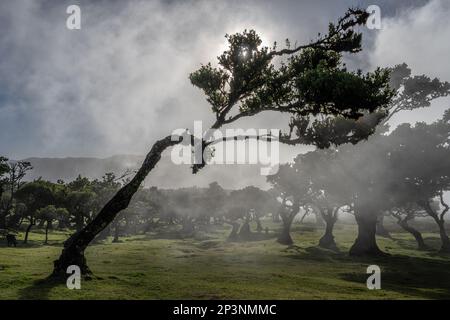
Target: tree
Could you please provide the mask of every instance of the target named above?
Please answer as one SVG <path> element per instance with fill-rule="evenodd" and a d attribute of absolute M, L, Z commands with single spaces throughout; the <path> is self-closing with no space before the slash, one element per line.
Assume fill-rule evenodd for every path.
<path fill-rule="evenodd" d="M 45 239 L 44 244 L 48 244 L 48 231 L 53 228 L 53 221 L 58 219 L 58 217 L 65 216 L 69 213 L 68 212 L 67 209 L 63 208 L 57 208 L 53 205 L 48 205 L 48 206 L 41 208 L 36 211 L 36 219 L 39 219 L 45 222 Z"/>
<path fill-rule="evenodd" d="M 334 126 L 334 119 L 352 119 L 354 125 L 341 126 L 340 139 L 344 136 L 347 143 L 358 132 L 370 134 L 371 130 L 356 130 L 355 127 L 374 127 L 379 120 L 369 124 L 363 116 L 384 108 L 390 101 L 392 93 L 388 85 L 388 72 L 380 69 L 364 75 L 360 72 L 349 72 L 341 63 L 342 52 L 354 53 L 361 50 L 361 34 L 355 32 L 354 27 L 365 23 L 368 15 L 365 11 L 351 9 L 335 24 L 330 23 L 328 32 L 309 44 L 278 50 L 275 44 L 272 48 L 262 47 L 260 37 L 252 30 L 228 36 L 229 47 L 218 59 L 218 66 L 214 67 L 210 64 L 203 65 L 200 69 L 190 75 L 191 84 L 203 90 L 206 95 L 216 119 L 210 129 L 218 129 L 239 119 L 253 116 L 264 111 L 273 111 L 294 114 L 289 133 L 280 137 L 280 141 L 287 143 L 307 143 L 324 147 L 341 140 L 335 139 L 328 141 L 322 134 Z M 125 185 L 121 188 L 88 225 L 68 239 L 59 259 L 54 262 L 54 275 L 64 275 L 69 265 L 79 265 L 83 274 L 90 273 L 84 254 L 85 250 L 94 237 L 110 224 L 119 212 L 126 208 L 146 177 L 159 161 L 164 150 L 181 142 L 181 137 L 167 136 L 154 144 L 136 175 Z M 193 165 L 193 173 L 197 172 L 207 164 L 203 159 L 202 163 Z M 202 151 L 210 146 L 213 142 L 202 139 L 201 143 Z M 319 120 L 318 115 L 322 115 L 323 121 Z"/>
<path fill-rule="evenodd" d="M 428 250 L 429 248 L 425 243 L 422 235 L 420 231 L 410 225 L 409 221 L 417 217 L 422 217 L 427 215 L 417 206 L 413 203 L 409 203 L 400 207 L 391 209 L 390 211 L 391 215 L 397 219 L 398 225 L 402 227 L 406 231 L 410 233 L 415 238 L 419 250 Z"/>
<path fill-rule="evenodd" d="M 395 115 L 401 112 L 430 107 L 432 100 L 450 95 L 450 83 L 446 82 L 442 82 L 437 78 L 432 79 L 425 75 L 413 75 L 411 70 L 406 63 L 402 63 L 391 68 L 390 77 L 390 85 L 397 92 L 388 109 L 388 116 L 383 119 L 378 127 L 377 133 L 382 134 L 386 132 L 388 121 Z M 382 212 L 377 219 L 376 234 L 381 236 L 390 238 L 391 236 L 384 226 L 383 222 L 385 216 Z M 404 209 L 397 212 L 404 212 Z"/>
<path fill-rule="evenodd" d="M 306 170 L 300 166 L 296 166 L 291 164 L 280 165 L 278 172 L 276 174 L 268 176 L 267 179 L 275 189 L 279 191 L 282 202 L 278 213 L 282 220 L 283 225 L 282 230 L 278 237 L 277 241 L 282 244 L 288 245 L 292 245 L 293 241 L 290 235 L 290 231 L 293 220 L 299 211 L 301 206 L 306 206 L 309 202 L 310 179 L 308 179 Z"/>
<path fill-rule="evenodd" d="M 260 217 L 272 209 L 273 205 L 272 197 L 268 192 L 253 186 L 248 186 L 238 190 L 233 190 L 224 200 L 223 207 L 219 209 L 219 212 L 222 216 L 222 221 L 232 226 L 232 229 L 228 238 L 229 241 L 247 241 L 255 238 L 250 227 L 250 222 L 255 221 L 257 225 L 256 229 L 258 232 L 262 231 L 262 227 Z"/>
<path fill-rule="evenodd" d="M 4 190 L 7 184 L 6 172 L 7 174 L 9 170 L 8 160 L 6 157 L 0 156 L 0 229 L 4 228 L 6 225 L 6 213 L 5 215 L 2 209 L 3 205 L 3 196 Z"/>
<path fill-rule="evenodd" d="M 348 198 L 348 202 L 354 214 L 358 227 L 358 234 L 356 239 L 350 250 L 349 254 L 354 256 L 369 255 L 384 255 L 376 243 L 376 227 L 378 216 L 388 208 L 388 204 L 385 201 L 385 193 L 386 177 L 389 177 L 389 171 L 386 170 L 386 162 L 387 148 L 385 144 L 385 136 L 381 135 L 374 135 L 369 138 L 367 142 L 358 144 L 354 146 L 347 145 L 340 147 L 334 161 L 333 165 L 337 167 L 345 178 L 339 180 L 342 189 L 349 193 Z"/>
<path fill-rule="evenodd" d="M 79 191 L 69 191 L 66 197 L 66 207 L 70 213 L 71 221 L 75 226 L 75 230 L 80 231 L 91 219 L 92 209 L 95 197 L 95 193 L 88 189 L 86 189 Z"/>
<path fill-rule="evenodd" d="M 439 229 L 442 244 L 440 252 L 450 252 L 450 241 L 445 228 L 445 215 L 450 209 L 443 196 L 444 192 L 450 189 L 450 148 L 450 110 L 447 110 L 442 119 L 431 124 L 418 123 L 414 126 L 404 124 L 398 127 L 389 137 L 391 141 L 391 148 L 389 155 L 391 176 L 393 180 L 391 189 L 401 196 L 405 203 L 415 203 L 425 211 L 436 223 Z M 437 198 L 442 208 L 434 208 L 432 204 Z"/>
<path fill-rule="evenodd" d="M 339 148 L 338 164 L 347 175 L 347 186 L 342 185 L 343 189 L 348 187 L 352 192 L 353 204 L 355 217 L 358 224 L 358 236 L 350 251 L 350 255 L 380 255 L 384 254 L 377 246 L 375 237 L 376 231 L 377 217 L 387 211 L 394 211 L 398 218 L 405 215 L 401 212 L 415 203 L 433 218 L 439 227 L 442 244 L 441 251 L 447 252 L 448 240 L 444 225 L 444 217 L 448 210 L 441 194 L 449 188 L 450 165 L 447 160 L 450 156 L 448 139 L 450 130 L 449 124 L 450 114 L 448 110 L 444 115 L 443 119 L 429 125 L 422 123 L 417 123 L 414 127 L 409 124 L 403 124 L 399 126 L 389 135 L 375 135 L 369 138 L 368 142 L 352 147 L 347 146 Z M 438 213 L 439 208 L 434 208 L 430 205 L 437 199 L 441 203 L 442 211 Z M 411 218 L 411 214 L 406 221 L 400 221 L 403 227 L 409 227 L 404 223 Z M 418 235 L 414 230 L 410 229 L 414 234 Z"/>
<path fill-rule="evenodd" d="M 4 228 L 7 227 L 7 223 L 6 219 L 13 209 L 16 191 L 20 188 L 23 183 L 22 181 L 28 171 L 32 169 L 31 163 L 26 161 L 8 162 L 6 158 L 1 159 L 3 169 L 1 170 L 6 170 L 7 175 L 6 180 L 4 177 L 2 182 L 0 182 L 0 195 L 3 193 L 3 185 L 8 186 L 8 197 L 3 204 L 1 196 L 0 199 L 0 228 Z"/>
<path fill-rule="evenodd" d="M 17 191 L 16 195 L 18 200 L 26 206 L 26 210 L 24 214 L 29 223 L 25 234 L 24 243 L 28 243 L 28 237 L 32 227 L 36 224 L 37 214 L 38 210 L 47 206 L 55 203 L 54 187 L 52 183 L 47 181 L 37 180 L 33 182 L 27 183 L 21 187 Z"/>
<path fill-rule="evenodd" d="M 350 189 L 355 191 L 353 195 L 353 209 L 358 226 L 358 236 L 349 253 L 353 255 L 383 255 L 376 243 L 376 231 L 382 223 L 380 219 L 389 206 L 386 202 L 377 201 L 385 198 L 384 190 L 393 174 L 387 167 L 386 158 L 389 152 L 386 138 L 388 127 L 387 123 L 394 114 L 408 110 L 413 110 L 430 106 L 433 99 L 449 95 L 450 91 L 450 83 L 442 82 L 438 79 L 431 79 L 425 75 L 411 76 L 411 71 L 405 63 L 391 68 L 390 81 L 391 88 L 397 91 L 387 109 L 387 117 L 382 119 L 374 134 L 366 142 L 351 146 L 346 145 L 339 148 L 341 155 L 340 166 L 346 170 Z M 405 164 L 410 160 L 405 158 Z M 375 164 L 369 167 L 369 163 Z"/>
<path fill-rule="evenodd" d="M 321 149 L 298 156 L 295 160 L 295 166 L 301 168 L 305 173 L 303 179 L 309 180 L 309 195 L 308 199 L 313 206 L 319 211 L 321 216 L 325 222 L 325 232 L 319 241 L 319 246 L 329 249 L 337 249 L 333 234 L 334 226 L 338 218 L 339 210 L 343 207 L 347 207 L 351 205 L 352 201 L 351 193 L 345 185 L 346 176 L 338 165 L 335 160 L 338 154 L 337 150 L 319 150 Z"/>

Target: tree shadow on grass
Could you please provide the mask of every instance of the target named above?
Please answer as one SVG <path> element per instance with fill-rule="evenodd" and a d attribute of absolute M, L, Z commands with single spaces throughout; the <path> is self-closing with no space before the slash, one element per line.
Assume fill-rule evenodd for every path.
<path fill-rule="evenodd" d="M 429 299 L 450 299 L 450 261 L 417 257 L 399 256 L 392 256 L 388 257 L 375 259 L 361 258 L 355 259 L 352 261 L 363 263 L 369 265 L 374 264 L 380 266 L 381 270 L 381 288 L 385 290 L 394 291 L 405 295 L 405 296 Z M 348 281 L 356 282 L 365 284 L 369 275 L 364 272 L 350 272 L 340 274 L 341 278 Z"/>
<path fill-rule="evenodd" d="M 295 245 L 291 245 L 282 251 L 293 254 L 287 255 L 289 258 L 303 260 L 312 260 L 320 262 L 330 262 L 336 260 L 346 260 L 347 256 L 347 253 L 332 249 L 328 249 L 322 248 L 318 246 L 313 246 L 305 248 L 300 247 Z"/>
<path fill-rule="evenodd" d="M 64 283 L 62 278 L 55 278 L 50 276 L 46 278 L 34 281 L 32 285 L 19 290 L 19 300 L 48 300 L 50 291 L 55 287 Z"/>
<path fill-rule="evenodd" d="M 411 250 L 418 250 L 418 246 L 416 241 L 414 239 L 394 238 L 395 243 L 401 247 L 401 248 Z M 429 248 L 426 250 L 420 250 L 423 251 L 438 251 L 441 245 L 440 239 L 435 237 L 428 237 L 424 238 L 425 245 Z"/>
<path fill-rule="evenodd" d="M 384 257 L 350 257 L 347 252 L 335 252 L 317 247 L 311 247 L 303 249 L 298 247 L 292 246 L 288 251 L 292 251 L 293 254 L 287 256 L 294 259 L 311 260 L 324 263 L 328 262 L 333 263 L 337 263 L 342 270 L 347 263 L 349 272 L 338 273 L 338 276 L 344 280 L 359 283 L 365 285 L 368 277 L 365 267 L 356 273 L 354 268 L 361 264 L 364 266 L 377 265 L 381 268 L 381 289 L 397 292 L 405 295 L 405 297 L 411 297 L 429 299 L 450 299 L 450 255 L 445 255 L 446 260 L 421 257 L 413 257 L 401 255 L 392 255 Z"/>

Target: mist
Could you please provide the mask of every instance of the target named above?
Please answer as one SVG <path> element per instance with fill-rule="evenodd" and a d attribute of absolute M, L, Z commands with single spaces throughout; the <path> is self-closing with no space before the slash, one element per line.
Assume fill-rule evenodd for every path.
<path fill-rule="evenodd" d="M 0 184 L 0 283 L 8 284 L 0 296 L 24 299 L 367 299 L 438 299 L 450 297 L 450 263 L 449 213 L 450 209 L 450 71 L 447 64 L 450 51 L 450 4 L 447 0 L 373 1 L 369 0 L 319 1 L 300 0 L 194 1 L 171 0 L 87 1 L 16 0 L 0 3 Z M 80 6 L 81 29 L 70 30 L 66 25 L 68 5 Z M 369 28 L 368 5 L 380 7 L 381 28 Z M 68 269 L 76 266 L 80 280 L 89 290 L 69 286 Z M 382 286 L 366 282 L 369 267 L 375 266 L 383 276 Z M 221 130 L 217 140 L 205 136 L 207 130 Z M 227 129 L 239 129 L 234 136 L 225 136 Z M 226 164 L 216 163 L 231 154 Z M 195 127 L 201 121 L 200 134 Z"/>

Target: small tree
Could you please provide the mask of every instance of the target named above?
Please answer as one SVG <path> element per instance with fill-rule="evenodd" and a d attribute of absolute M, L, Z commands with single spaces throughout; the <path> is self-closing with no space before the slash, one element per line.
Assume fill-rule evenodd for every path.
<path fill-rule="evenodd" d="M 300 166 L 296 166 L 291 164 L 280 165 L 279 171 L 274 175 L 268 176 L 267 180 L 273 185 L 275 189 L 279 191 L 282 201 L 280 209 L 278 213 L 282 220 L 282 230 L 278 237 L 277 241 L 282 244 L 288 245 L 292 245 L 293 241 L 290 233 L 291 225 L 301 206 L 304 206 L 308 204 L 310 200 L 310 180 L 305 169 Z"/>
<path fill-rule="evenodd" d="M 335 160 L 338 154 L 335 150 L 317 150 L 303 155 L 298 156 L 295 160 L 295 166 L 303 169 L 307 176 L 306 179 L 310 182 L 309 191 L 309 201 L 319 212 L 325 222 L 325 232 L 319 241 L 319 246 L 330 249 L 337 249 L 333 234 L 334 225 L 337 222 L 339 211 L 342 207 L 350 206 L 352 202 L 351 191 L 346 186 L 346 175 L 337 164 Z"/>
<path fill-rule="evenodd" d="M 1 170 L 7 170 L 3 172 L 7 176 L 0 179 L 0 228 L 7 228 L 7 222 L 6 220 L 8 216 L 13 210 L 15 198 L 15 194 L 19 188 L 23 185 L 23 179 L 29 170 L 30 171 L 32 168 L 31 163 L 26 161 L 21 161 L 11 162 L 4 158 L 0 158 L 2 168 Z M 4 186 L 7 186 L 8 195 L 5 201 L 2 201 L 3 190 Z"/>
<path fill-rule="evenodd" d="M 399 207 L 390 209 L 390 214 L 397 219 L 398 225 L 402 227 L 406 231 L 410 233 L 415 239 L 419 250 L 427 250 L 430 248 L 425 244 L 422 233 L 408 223 L 417 217 L 423 217 L 427 214 L 422 210 L 414 203 L 409 203 Z"/>
<path fill-rule="evenodd" d="M 50 205 L 43 208 L 37 210 L 36 215 L 36 219 L 38 219 L 45 222 L 45 239 L 44 244 L 48 244 L 48 235 L 49 229 L 53 229 L 53 221 L 58 219 L 58 217 L 65 216 L 69 213 L 68 212 L 67 209 L 63 208 L 57 208 L 53 205 Z"/>
<path fill-rule="evenodd" d="M 26 244 L 28 240 L 29 233 L 34 225 L 36 224 L 37 214 L 38 210 L 47 206 L 55 203 L 55 196 L 52 182 L 37 180 L 36 181 L 24 184 L 17 192 L 16 195 L 18 200 L 26 206 L 26 209 L 24 213 L 25 218 L 27 219 L 29 223 L 25 234 L 24 243 Z"/>

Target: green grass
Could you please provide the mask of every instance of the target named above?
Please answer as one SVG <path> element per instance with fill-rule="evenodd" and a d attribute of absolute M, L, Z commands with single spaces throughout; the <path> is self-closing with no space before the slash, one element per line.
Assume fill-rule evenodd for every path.
<path fill-rule="evenodd" d="M 379 238 L 380 247 L 393 256 L 387 258 L 369 259 L 356 259 L 348 257 L 347 252 L 355 237 L 354 226 L 338 224 L 335 231 L 336 240 L 342 253 L 319 249 L 316 245 L 323 231 L 312 226 L 294 225 L 292 235 L 296 245 L 288 248 L 275 242 L 274 238 L 261 241 L 231 243 L 224 241 L 228 230 L 219 229 L 202 234 L 194 239 L 172 239 L 168 233 L 163 240 L 153 235 L 124 238 L 122 243 L 93 245 L 86 251 L 88 262 L 96 277 L 92 280 L 83 280 L 81 290 L 68 290 L 64 284 L 42 281 L 51 271 L 53 262 L 61 251 L 62 242 L 67 235 L 60 232 L 51 233 L 49 245 L 42 245 L 44 237 L 42 233 L 32 233 L 30 245 L 14 248 L 0 247 L 0 299 L 425 299 L 450 298 L 450 257 L 440 255 L 435 252 L 421 252 L 416 250 L 414 240 L 406 233 L 393 233 L 394 240 Z M 381 290 L 368 290 L 366 286 L 366 269 L 371 263 L 381 266 Z M 440 242 L 435 234 L 424 234 L 426 241 L 437 249 Z"/>

